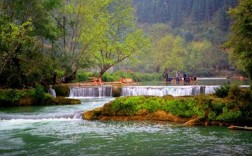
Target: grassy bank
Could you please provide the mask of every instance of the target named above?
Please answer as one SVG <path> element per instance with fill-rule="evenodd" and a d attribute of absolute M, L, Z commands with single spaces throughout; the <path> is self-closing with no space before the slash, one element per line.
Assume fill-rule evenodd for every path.
<path fill-rule="evenodd" d="M 174 97 L 170 96 L 160 97 L 147 96 L 123 97 L 118 98 L 111 102 L 107 104 L 105 104 L 103 108 L 99 108 L 89 112 L 84 113 L 83 118 L 92 120 L 95 119 L 106 120 L 108 119 L 117 120 L 116 117 L 123 120 L 165 120 L 177 122 L 181 122 L 186 123 L 190 125 L 201 124 L 218 124 L 222 125 L 224 124 L 229 125 L 233 124 L 240 125 L 245 125 L 250 126 L 252 113 L 252 93 L 250 89 L 241 89 L 235 86 L 218 90 L 215 95 L 203 95 L 192 97 Z"/>
<path fill-rule="evenodd" d="M 78 104 L 82 103 L 78 100 L 74 99 L 68 99 L 64 97 L 56 97 L 56 98 L 52 96 L 48 93 L 46 93 L 45 89 L 41 86 L 37 86 L 36 88 L 30 89 L 19 90 L 13 89 L 0 89 L 0 106 L 8 107 L 9 106 L 14 106 L 41 105 L 53 105 L 72 104 Z"/>

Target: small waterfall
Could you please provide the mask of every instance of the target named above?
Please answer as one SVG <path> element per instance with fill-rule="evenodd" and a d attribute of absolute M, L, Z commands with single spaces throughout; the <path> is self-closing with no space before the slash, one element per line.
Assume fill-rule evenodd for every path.
<path fill-rule="evenodd" d="M 88 87 L 84 86 L 86 87 L 74 87 L 70 88 L 70 93 L 69 97 L 111 97 L 112 95 L 112 86 L 94 86 L 90 87 L 86 86 Z"/>
<path fill-rule="evenodd" d="M 56 91 L 52 88 L 50 87 L 48 90 L 49 93 L 54 97 L 56 97 Z"/>
<path fill-rule="evenodd" d="M 221 87 L 219 86 L 205 86 L 205 94 L 213 94 L 214 93 L 216 88 Z"/>
<path fill-rule="evenodd" d="M 82 117 L 83 111 L 77 111 L 79 112 L 75 112 L 73 116 L 73 119 L 82 119 Z"/>
<path fill-rule="evenodd" d="M 210 94 L 214 93 L 214 88 L 216 88 L 219 86 L 200 86 L 194 85 L 196 86 L 127 86 L 122 88 L 122 96 L 134 96 L 141 95 L 160 96 L 170 95 L 175 96 L 187 96 L 203 94 Z"/>

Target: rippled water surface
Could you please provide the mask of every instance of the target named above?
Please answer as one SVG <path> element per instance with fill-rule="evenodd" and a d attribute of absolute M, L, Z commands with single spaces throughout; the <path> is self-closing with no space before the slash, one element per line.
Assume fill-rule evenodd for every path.
<path fill-rule="evenodd" d="M 225 127 L 184 127 L 180 125 L 164 122 L 111 122 L 88 121 L 80 119 L 81 112 L 100 106 L 113 99 L 109 98 L 87 98 L 82 100 L 82 105 L 66 106 L 34 107 L 19 107 L 7 109 L 0 109 L 0 155 L 78 155 L 167 155 L 252 155 L 252 133 L 245 131 L 233 131 L 229 130 Z"/>

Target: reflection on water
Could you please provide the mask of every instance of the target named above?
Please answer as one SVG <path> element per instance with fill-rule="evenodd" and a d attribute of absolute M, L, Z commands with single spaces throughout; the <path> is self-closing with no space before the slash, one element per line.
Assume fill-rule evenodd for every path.
<path fill-rule="evenodd" d="M 93 121 L 86 121 L 79 118 L 67 118 L 64 114 L 73 114 L 81 110 L 85 111 L 100 106 L 113 99 L 105 98 L 91 98 L 87 99 L 82 99 L 82 105 L 39 107 L 33 107 L 25 109 L 12 108 L 0 110 L 0 114 L 3 118 L 6 115 L 16 117 L 16 119 L 0 119 L 0 155 L 41 155 L 43 152 L 43 155 L 252 155 L 252 133 L 241 131 L 231 131 L 224 127 L 183 127 L 182 125 L 165 122 L 136 122 L 132 121 L 128 122 L 110 121 L 105 122 Z M 22 115 L 30 117 L 24 119 Z M 54 117 L 48 118 L 53 115 L 58 117 Z M 43 116 L 49 116 L 45 119 Z M 34 116 L 38 118 L 33 119 Z"/>

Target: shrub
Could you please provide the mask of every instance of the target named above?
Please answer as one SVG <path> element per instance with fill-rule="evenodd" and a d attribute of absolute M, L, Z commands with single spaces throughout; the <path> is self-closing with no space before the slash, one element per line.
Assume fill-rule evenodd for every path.
<path fill-rule="evenodd" d="M 230 86 L 228 93 L 228 97 L 232 99 L 237 99 L 235 100 L 241 99 L 242 95 L 241 97 L 241 88 L 237 85 L 234 85 Z"/>
<path fill-rule="evenodd" d="M 76 78 L 75 82 L 80 82 L 87 81 L 90 76 L 92 76 L 92 74 L 87 72 L 83 72 L 79 71 L 76 75 Z"/>
<path fill-rule="evenodd" d="M 118 98 L 113 101 L 112 100 L 111 112 L 112 114 L 127 115 L 134 115 L 141 107 L 138 106 L 142 103 L 143 103 L 144 99 L 144 97 L 142 96 L 137 96 L 133 97 L 124 97 Z"/>
<path fill-rule="evenodd" d="M 37 98 L 35 99 L 43 100 L 44 98 L 45 91 L 43 86 L 39 85 L 37 85 L 34 90 L 34 94 L 33 97 Z"/>
<path fill-rule="evenodd" d="M 102 78 L 102 79 L 104 82 L 108 82 L 119 81 L 120 77 L 119 75 L 113 74 L 109 74 L 105 73 Z"/>
<path fill-rule="evenodd" d="M 230 90 L 230 85 L 224 84 L 226 85 L 223 85 L 219 87 L 214 89 L 215 90 L 215 94 L 218 98 L 219 97 L 223 98 L 228 96 L 229 88 Z"/>
<path fill-rule="evenodd" d="M 19 101 L 21 97 L 25 95 L 25 92 L 20 90 L 8 89 L 10 90 L 1 90 L 0 93 L 0 99 L 1 103 L 5 103 L 8 104 L 8 103 L 12 104 Z"/>
<path fill-rule="evenodd" d="M 165 102 L 164 99 L 163 99 L 159 97 L 149 97 L 151 98 L 147 98 L 144 102 L 142 108 L 146 109 L 150 112 L 154 112 L 161 109 Z"/>
<path fill-rule="evenodd" d="M 31 91 L 33 95 L 31 96 L 35 98 L 36 104 L 42 104 L 48 100 L 52 98 L 52 96 L 48 93 L 46 93 L 44 87 L 40 85 L 38 85 L 32 90 L 34 91 Z"/>
<path fill-rule="evenodd" d="M 212 111 L 208 113 L 208 118 L 209 120 L 214 121 L 216 120 L 216 116 L 218 116 L 215 114 L 217 113 Z"/>
<path fill-rule="evenodd" d="M 221 121 L 230 122 L 238 121 L 239 118 L 241 118 L 242 114 L 240 110 L 235 110 L 229 109 L 226 107 L 224 107 L 223 110 L 222 114 L 219 115 L 216 119 Z"/>
<path fill-rule="evenodd" d="M 162 109 L 175 115 L 177 115 L 183 117 L 188 117 L 197 116 L 201 118 L 204 118 L 205 114 L 203 110 L 197 105 L 197 101 L 193 99 L 183 100 L 185 99 L 180 99 L 178 100 L 170 100 L 166 101 L 166 102 Z"/>

